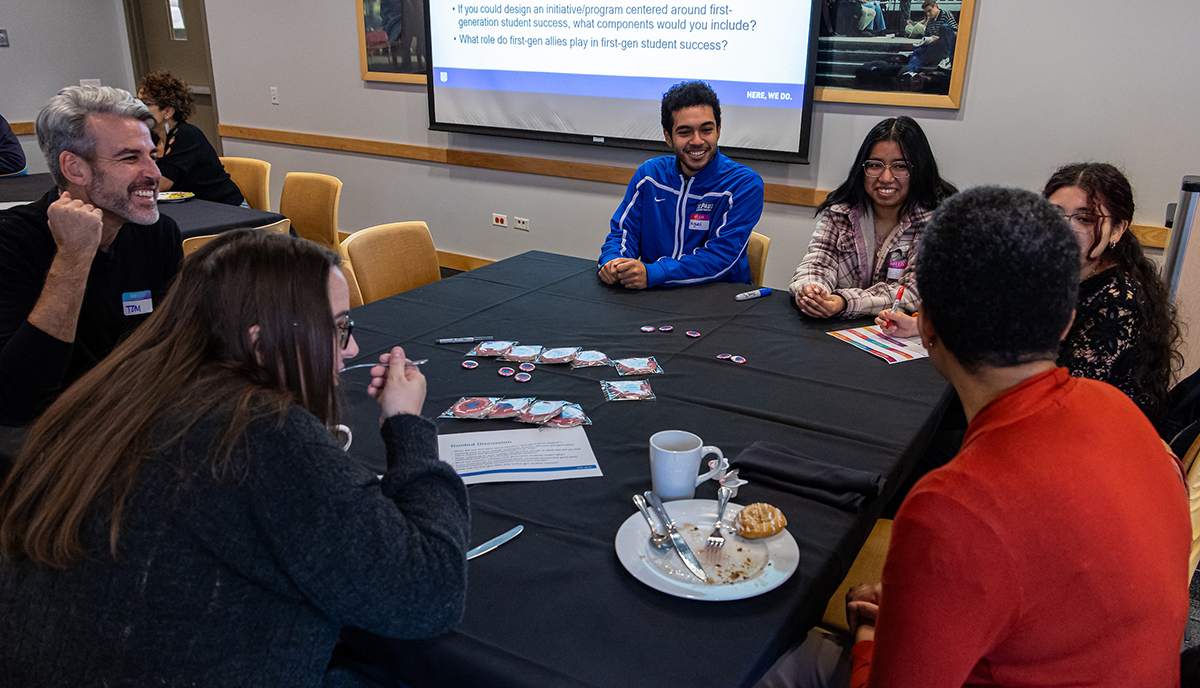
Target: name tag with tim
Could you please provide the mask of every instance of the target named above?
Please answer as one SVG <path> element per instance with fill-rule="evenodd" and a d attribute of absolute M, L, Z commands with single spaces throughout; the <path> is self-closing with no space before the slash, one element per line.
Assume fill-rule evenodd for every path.
<path fill-rule="evenodd" d="M 691 213 L 688 228 L 690 230 L 708 231 L 710 224 L 710 214 L 706 213 Z"/>
<path fill-rule="evenodd" d="M 122 301 L 123 313 L 127 316 L 150 314 L 153 310 L 151 291 L 147 291 L 131 292 L 122 294 Z"/>

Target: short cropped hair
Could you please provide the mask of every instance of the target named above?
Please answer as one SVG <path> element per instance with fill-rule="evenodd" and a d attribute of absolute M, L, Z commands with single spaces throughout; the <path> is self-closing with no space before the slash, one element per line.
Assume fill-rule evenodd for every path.
<path fill-rule="evenodd" d="M 718 129 L 721 125 L 721 113 L 719 100 L 716 94 L 708 84 L 702 81 L 680 82 L 672 87 L 663 95 L 661 107 L 661 118 L 664 131 L 670 132 L 673 127 L 673 114 L 682 109 L 689 107 L 706 105 L 711 107 L 714 113 L 715 123 Z"/>
<path fill-rule="evenodd" d="M 930 7 L 937 7 L 937 0 L 924 0 L 922 4 L 922 9 Z"/>
<path fill-rule="evenodd" d="M 1060 341 L 1070 322 L 1079 292 L 1080 249 L 1071 229 L 1055 208 L 1036 194 L 1022 190 L 982 186 L 955 195 L 943 202 L 924 230 L 915 266 L 917 285 L 922 298 L 921 315 L 928 318 L 945 346 L 966 369 L 973 371 L 981 366 L 1006 367 L 1057 358 Z"/>
<path fill-rule="evenodd" d="M 69 151 L 90 161 L 94 159 L 96 141 L 87 128 L 88 115 L 108 115 L 142 121 L 150 129 L 154 128 L 156 121 L 144 104 L 127 91 L 112 87 L 72 86 L 64 89 L 46 103 L 36 119 L 36 132 L 39 144 L 53 178 L 60 190 L 68 185 L 59 165 L 60 154 L 64 151 Z"/>

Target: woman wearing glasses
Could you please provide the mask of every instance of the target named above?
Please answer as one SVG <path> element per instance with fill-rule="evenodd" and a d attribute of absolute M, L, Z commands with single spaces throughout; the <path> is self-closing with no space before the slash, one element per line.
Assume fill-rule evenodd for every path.
<path fill-rule="evenodd" d="M 64 393 L 34 425 L 0 493 L 0 638 L 0 674 L 16 685 L 71 685 L 83 678 L 95 685 L 328 685 L 349 677 L 325 673 L 342 627 L 352 625 L 382 636 L 416 638 L 440 634 L 459 622 L 464 604 L 468 513 L 465 487 L 452 469 L 438 460 L 435 427 L 420 414 L 426 381 L 398 347 L 380 357 L 369 390 L 380 404 L 388 467 L 383 478 L 346 455 L 331 434 L 338 417 L 337 373 L 357 352 L 348 317 L 348 289 L 336 256 L 307 241 L 249 230 L 224 233 L 186 260 L 173 288 L 142 327 Z"/>
<path fill-rule="evenodd" d="M 1081 279 L 1075 319 L 1060 349 L 1058 364 L 1067 367 L 1072 375 L 1109 382 L 1130 396 L 1156 426 L 1164 417 L 1171 374 L 1182 367 L 1182 356 L 1177 348 L 1181 334 L 1166 289 L 1153 262 L 1146 258 L 1138 240 L 1129 229 L 1135 211 L 1131 184 L 1115 166 L 1103 163 L 1076 163 L 1059 168 L 1046 184 L 1042 194 L 1059 209 L 1077 236 L 1081 253 Z"/>
<path fill-rule="evenodd" d="M 928 140 L 918 124 L 910 117 L 897 117 L 877 123 L 863 142 L 847 178 L 817 209 L 820 218 L 806 255 L 795 272 L 790 288 L 802 313 L 819 318 L 839 317 L 846 319 L 875 314 L 891 306 L 901 286 L 905 287 L 901 302 L 902 309 L 912 313 L 918 301 L 913 264 L 921 232 L 934 209 L 958 189 L 941 178 Z"/>

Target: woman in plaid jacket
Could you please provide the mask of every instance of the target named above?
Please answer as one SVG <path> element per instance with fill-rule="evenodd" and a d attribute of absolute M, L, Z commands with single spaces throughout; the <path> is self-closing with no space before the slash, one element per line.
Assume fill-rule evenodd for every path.
<path fill-rule="evenodd" d="M 937 164 L 924 132 L 911 117 L 885 119 L 872 129 L 860 148 L 848 177 L 816 210 L 821 216 L 806 255 L 795 272 L 790 288 L 802 312 L 813 317 L 847 319 L 876 314 L 890 307 L 900 286 L 904 287 L 901 308 L 913 312 L 919 300 L 914 277 L 914 261 L 921 232 L 934 209 L 958 189 L 939 176 Z"/>

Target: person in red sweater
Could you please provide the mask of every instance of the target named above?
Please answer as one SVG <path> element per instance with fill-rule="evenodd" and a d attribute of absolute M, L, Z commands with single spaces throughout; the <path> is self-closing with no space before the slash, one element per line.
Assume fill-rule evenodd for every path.
<path fill-rule="evenodd" d="M 1071 324 L 1077 291 L 1079 250 L 1071 230 L 1053 207 L 1030 192 L 980 187 L 947 200 L 928 225 L 917 261 L 917 280 L 923 299 L 917 326 L 934 366 L 958 390 L 969 424 L 961 451 L 950 463 L 918 481 L 897 514 L 881 585 L 856 587 L 848 597 L 848 616 L 857 641 L 843 661 L 853 659 L 849 685 L 877 687 L 1044 686 L 1150 687 L 1180 686 L 1180 648 L 1188 611 L 1188 563 L 1191 529 L 1182 470 L 1138 407 L 1115 386 L 1074 377 L 1055 363 L 1059 343 Z M 785 655 L 760 685 L 811 685 L 813 666 L 796 666 L 802 657 L 822 656 L 810 649 Z M 811 637 L 804 645 L 832 642 Z"/>

